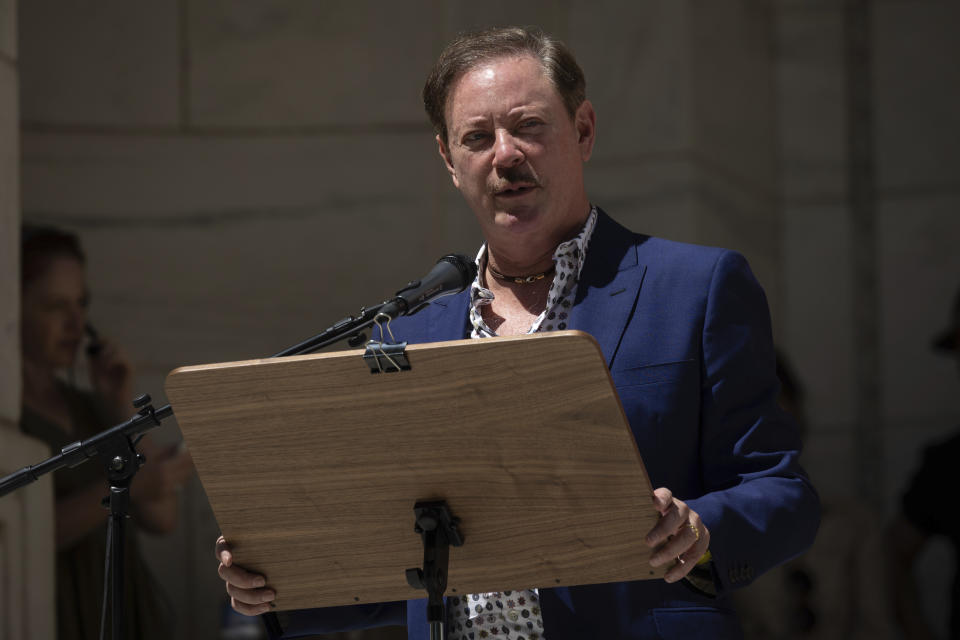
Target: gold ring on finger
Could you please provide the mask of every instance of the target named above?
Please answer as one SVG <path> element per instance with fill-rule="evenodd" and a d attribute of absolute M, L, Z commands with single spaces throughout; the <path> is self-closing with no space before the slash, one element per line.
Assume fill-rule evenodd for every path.
<path fill-rule="evenodd" d="M 696 542 L 700 540 L 700 533 L 697 527 L 692 523 L 688 522 L 688 525 L 692 530 L 696 538 Z"/>

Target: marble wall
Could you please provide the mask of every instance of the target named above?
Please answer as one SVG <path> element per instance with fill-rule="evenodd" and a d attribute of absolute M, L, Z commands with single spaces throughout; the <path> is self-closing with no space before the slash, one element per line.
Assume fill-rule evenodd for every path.
<path fill-rule="evenodd" d="M 960 53 L 954 32 L 960 20 L 956 3 L 879 1 L 868 3 L 869 105 L 873 121 L 872 146 L 874 213 L 867 229 L 852 213 L 850 187 L 851 163 L 865 161 L 851 152 L 850 92 L 857 83 L 847 75 L 850 43 L 845 38 L 844 3 L 782 1 L 779 6 L 777 71 L 782 199 L 783 300 L 782 345 L 793 361 L 806 388 L 809 431 L 805 461 L 824 497 L 859 500 L 857 469 L 871 464 L 876 474 L 881 522 L 899 509 L 899 499 L 925 445 L 947 436 L 960 423 L 960 407 L 957 403 L 957 363 L 930 350 L 931 338 L 946 326 L 954 294 L 960 284 L 960 219 L 959 84 L 954 61 Z M 932 619 L 945 629 L 952 551 L 936 541 L 921 560 L 925 604 Z M 864 416 L 863 374 L 873 377 L 878 394 L 874 425 L 865 435 L 855 427 Z M 869 287 L 876 287 L 875 309 L 863 319 L 856 307 Z M 874 270 L 866 272 L 854 263 L 857 249 L 873 257 Z M 864 460 L 863 436 L 876 439 L 877 460 Z M 864 352 L 863 333 L 876 332 L 875 354 Z M 864 359 L 877 356 L 876 370 L 857 375 Z"/>
<path fill-rule="evenodd" d="M 883 418 L 890 457 L 884 491 L 891 500 L 902 485 L 920 442 L 943 433 L 960 413 L 954 399 L 957 382 L 954 363 L 928 349 L 932 336 L 945 327 L 956 288 L 960 283 L 960 253 L 956 248 L 960 225 L 957 203 L 960 123 L 956 70 L 946 61 L 959 52 L 946 31 L 956 25 L 960 14 L 951 2 L 906 3 L 874 2 L 871 16 L 876 200 L 876 278 L 880 288 L 879 328 L 882 359 Z M 825 455 L 847 458 L 856 408 L 854 314 L 851 304 L 856 287 L 851 252 L 858 239 L 850 209 L 848 185 L 850 167 L 843 9 L 833 2 L 783 2 L 778 15 L 779 46 L 777 67 L 785 293 L 783 341 L 793 357 L 809 393 L 808 416 Z M 839 491 L 856 486 L 852 478 L 833 474 L 830 487 Z M 903 450 L 898 433 L 913 443 Z M 824 469 L 841 467 L 824 458 Z"/>
<path fill-rule="evenodd" d="M 0 640 L 20 640 L 24 638 L 43 640 L 52 640 L 56 637 L 57 613 L 54 591 L 55 560 L 53 508 L 53 480 L 51 475 L 44 475 L 36 481 L 0 498 Z M 28 463 L 40 461 L 51 455 L 44 442 L 24 436 L 8 425 L 0 426 L 0 478 L 19 470 Z"/>
<path fill-rule="evenodd" d="M 960 421 L 958 362 L 933 354 L 929 348 L 932 336 L 944 329 L 960 283 L 960 72 L 953 62 L 960 57 L 960 43 L 955 36 L 960 25 L 960 5 L 944 1 L 919 4 L 884 2 L 875 8 L 876 68 L 878 212 L 878 249 L 881 290 L 881 337 L 884 434 L 888 470 L 885 489 L 890 502 L 897 501 L 910 475 L 921 460 L 922 447 L 956 432 Z M 939 540 L 924 554 L 919 571 L 926 589 L 923 602 L 942 635 L 946 636 L 945 614 L 950 605 L 951 557 L 960 551 Z"/>
<path fill-rule="evenodd" d="M 807 465 L 828 492 L 840 491 L 849 496 L 855 495 L 853 428 L 856 417 L 856 392 L 854 364 L 853 263 L 851 256 L 854 240 L 853 224 L 847 194 L 848 166 L 844 18 L 841 3 L 797 3 L 784 3 L 778 14 L 778 70 L 777 79 L 780 154 L 782 235 L 784 283 L 784 323 L 780 341 L 804 385 L 807 396 L 806 408 L 809 426 Z"/>
<path fill-rule="evenodd" d="M 19 315 L 19 251 L 20 191 L 19 124 L 16 4 L 13 0 L 0 0 L 0 275 L 0 300 L 4 301 L 0 309 L 0 402 L 0 429 L 16 424 L 19 418 L 20 396 Z"/>
<path fill-rule="evenodd" d="M 440 0 L 235 3 L 190 1 L 144 4 L 105 0 L 91 8 L 34 0 L 19 7 L 23 198 L 24 217 L 77 229 L 88 249 L 93 323 L 128 349 L 138 372 L 138 387 L 162 400 L 163 377 L 174 366 L 270 354 L 383 297 L 451 251 L 473 254 L 479 241 L 476 225 L 442 169 L 418 96 L 422 82 L 442 45 L 459 30 L 498 23 L 538 24 L 570 44 L 588 75 L 588 93 L 598 112 L 598 142 L 587 172 L 590 197 L 630 227 L 674 239 L 732 247 L 746 253 L 769 295 L 776 334 L 807 387 L 810 433 L 806 463 L 826 491 L 852 496 L 857 412 L 855 278 L 850 249 L 859 241 L 848 204 L 847 89 L 842 4 L 831 0 L 616 1 L 444 2 Z M 956 70 L 943 63 L 958 54 L 949 30 L 958 13 L 950 1 L 907 2 L 876 1 L 871 26 L 875 71 L 879 324 L 885 461 L 884 496 L 889 511 L 923 441 L 944 433 L 958 416 L 953 365 L 929 354 L 927 339 L 945 320 L 957 273 L 958 116 Z M 198 483 L 186 490 L 183 524 L 174 536 L 146 545 L 184 625 L 180 637 L 214 637 L 222 594 L 210 551 L 217 529 Z M 173 423 L 158 429 L 160 439 L 179 438 Z"/>
<path fill-rule="evenodd" d="M 14 472 L 29 463 L 43 460 L 50 454 L 43 443 L 20 434 L 17 425 L 20 413 L 19 284 L 19 230 L 20 218 L 19 97 L 16 4 L 15 0 L 0 0 L 0 302 L 0 452 L 0 478 Z M 21 638 L 51 639 L 55 637 L 56 619 L 53 591 L 54 569 L 52 478 L 44 475 L 40 480 L 0 498 L 0 640 L 17 640 Z"/>
<path fill-rule="evenodd" d="M 876 65 L 878 212 L 880 275 L 883 286 L 883 351 L 888 360 L 883 368 L 885 395 L 883 408 L 891 450 L 896 452 L 898 441 L 936 437 L 945 428 L 956 428 L 960 411 L 957 401 L 957 370 L 955 362 L 934 356 L 928 348 L 933 335 L 944 329 L 960 282 L 960 73 L 953 61 L 960 57 L 960 43 L 953 35 L 960 22 L 960 7 L 950 2 L 932 2 L 919 7 L 889 1 L 876 7 L 874 25 L 877 40 Z M 903 480 L 895 476 L 890 484 L 896 488 Z"/>

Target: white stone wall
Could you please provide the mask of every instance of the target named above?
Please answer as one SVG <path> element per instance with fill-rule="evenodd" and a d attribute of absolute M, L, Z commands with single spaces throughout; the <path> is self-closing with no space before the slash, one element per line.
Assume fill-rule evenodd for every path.
<path fill-rule="evenodd" d="M 823 492 L 855 495 L 853 434 L 856 400 L 854 373 L 853 264 L 851 253 L 854 241 L 847 191 L 848 166 L 844 24 L 841 3 L 784 3 L 778 14 L 778 98 L 783 234 L 784 330 L 781 335 L 782 345 L 796 368 L 807 394 L 806 408 L 809 425 L 806 462 Z"/>
<path fill-rule="evenodd" d="M 51 475 L 45 475 L 36 481 L 0 498 L 0 640 L 20 640 L 26 638 L 41 640 L 53 640 L 56 635 L 56 610 L 54 597 L 55 557 L 53 518 L 53 484 Z M 0 478 L 19 470 L 27 464 L 42 460 L 51 455 L 44 443 L 20 434 L 16 429 L 0 425 Z"/>
<path fill-rule="evenodd" d="M 19 252 L 20 188 L 18 105 L 18 81 L 16 27 L 16 3 L 12 0 L 1 0 L 0 5 L 0 275 L 0 344 L 0 428 L 13 426 L 19 420 L 20 392 L 19 317 Z"/>
<path fill-rule="evenodd" d="M 946 326 L 954 295 L 960 283 L 960 156 L 960 86 L 955 61 L 960 53 L 955 34 L 960 16 L 956 3 L 941 1 L 918 3 L 883 1 L 870 3 L 870 40 L 873 93 L 876 237 L 868 240 L 859 234 L 850 209 L 848 183 L 850 164 L 848 107 L 850 79 L 845 76 L 844 3 L 781 0 L 778 12 L 777 70 L 782 192 L 783 302 L 782 345 L 793 361 L 806 388 L 809 429 L 805 462 L 823 496 L 857 499 L 857 438 L 854 430 L 858 415 L 857 363 L 864 356 L 855 349 L 858 335 L 866 329 L 854 316 L 858 288 L 871 284 L 857 277 L 851 251 L 857 243 L 873 242 L 879 307 L 873 319 L 878 333 L 880 422 L 874 431 L 881 444 L 880 474 L 881 518 L 891 517 L 926 444 L 944 437 L 960 425 L 960 405 L 956 401 L 959 381 L 956 363 L 931 351 L 931 338 Z M 924 605 L 945 635 L 952 564 L 947 546 L 936 541 L 921 561 Z"/>
<path fill-rule="evenodd" d="M 43 460 L 50 454 L 43 444 L 19 433 L 18 425 L 21 404 L 19 330 L 19 228 L 20 224 L 18 78 L 16 4 L 15 0 L 0 0 L 0 302 L 0 451 L 0 478 L 12 473 L 29 463 Z M 19 640 L 23 638 L 54 639 L 56 622 L 53 596 L 54 576 L 53 512 L 52 479 L 48 475 L 38 481 L 0 498 L 0 640 Z"/>
<path fill-rule="evenodd" d="M 929 348 L 932 336 L 944 328 L 960 282 L 960 71 L 954 61 L 960 58 L 960 41 L 955 37 L 960 24 L 960 6 L 951 1 L 916 4 L 891 2 L 879 3 L 875 10 L 877 125 L 879 263 L 882 289 L 883 416 L 887 466 L 886 493 L 891 503 L 897 502 L 926 445 L 946 437 L 960 427 L 960 371 L 956 362 L 933 354 Z M 944 637 L 947 633 L 945 614 L 950 605 L 951 555 L 959 551 L 940 540 L 923 556 L 919 570 L 925 590 L 924 604 Z"/>
<path fill-rule="evenodd" d="M 877 186 L 877 260 L 881 303 L 880 314 L 884 419 L 890 457 L 885 491 L 891 499 L 900 490 L 919 444 L 948 430 L 960 413 L 955 399 L 957 380 L 955 363 L 934 354 L 929 347 L 933 335 L 945 327 L 956 288 L 960 285 L 960 210 L 957 206 L 960 122 L 957 71 L 948 61 L 958 53 L 956 42 L 946 33 L 955 26 L 960 15 L 952 2 L 906 3 L 874 2 L 872 39 L 874 71 Z M 849 209 L 846 92 L 844 69 L 843 13 L 837 3 L 783 2 L 779 14 L 778 86 L 783 205 L 784 340 L 809 391 L 808 411 L 824 472 L 832 468 L 830 489 L 840 491 L 853 489 L 852 468 L 835 463 L 852 456 L 850 426 L 855 419 L 853 292 L 856 286 L 850 252 L 856 240 Z"/>
<path fill-rule="evenodd" d="M 882 3 L 875 9 L 878 185 L 881 281 L 883 285 L 883 349 L 887 359 L 884 369 L 886 435 L 890 452 L 909 452 L 910 443 L 935 438 L 960 425 L 960 405 L 957 401 L 958 379 L 956 363 L 934 355 L 928 347 L 933 335 L 944 328 L 960 281 L 960 68 L 951 62 L 960 57 L 960 41 L 954 36 L 960 23 L 960 5 L 944 1 L 915 6 L 894 2 Z M 904 479 L 900 472 L 891 478 L 890 489 L 896 491 Z"/>

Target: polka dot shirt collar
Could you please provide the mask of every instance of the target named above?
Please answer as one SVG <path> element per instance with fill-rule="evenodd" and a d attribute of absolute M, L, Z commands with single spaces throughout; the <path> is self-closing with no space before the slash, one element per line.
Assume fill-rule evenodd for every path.
<path fill-rule="evenodd" d="M 548 295 L 546 307 L 526 333 L 535 333 L 541 331 L 563 330 L 567 328 L 568 315 L 572 306 L 587 250 L 597 219 L 597 208 L 592 206 L 588 217 L 579 234 L 572 239 L 558 245 L 553 255 L 556 271 Z M 471 286 L 470 295 L 470 319 L 473 328 L 471 334 L 472 338 L 492 337 L 497 335 L 483 320 L 481 307 L 494 301 L 494 293 L 480 283 L 486 263 L 487 244 L 483 244 L 476 257 L 478 274 Z"/>

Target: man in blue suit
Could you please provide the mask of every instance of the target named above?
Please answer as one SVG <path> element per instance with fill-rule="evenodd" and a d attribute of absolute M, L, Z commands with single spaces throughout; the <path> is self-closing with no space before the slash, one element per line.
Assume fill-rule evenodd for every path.
<path fill-rule="evenodd" d="M 798 463 L 800 442 L 794 422 L 775 404 L 778 389 L 766 299 L 743 258 L 734 252 L 665 241 L 629 232 L 587 199 L 582 168 L 592 153 L 596 119 L 579 66 L 564 45 L 533 29 L 506 28 L 463 35 L 444 50 L 424 88 L 424 100 L 447 171 L 478 218 L 486 242 L 478 257 L 479 276 L 467 292 L 437 301 L 415 316 L 396 321 L 392 329 L 412 343 L 569 329 L 585 330 L 599 341 L 655 490 L 652 500 L 662 517 L 645 538 L 653 565 L 668 567 L 663 580 L 480 594 L 448 599 L 447 638 L 555 640 L 578 638 L 739 638 L 739 625 L 722 595 L 810 546 L 819 521 L 819 500 Z M 288 612 L 281 621 L 285 638 L 381 624 L 407 624 L 409 638 L 427 638 L 424 600 Z M 217 548 L 220 570 L 235 609 L 250 616 L 268 612 L 275 594 L 263 578 L 233 564 L 228 544 L 220 539 Z"/>

